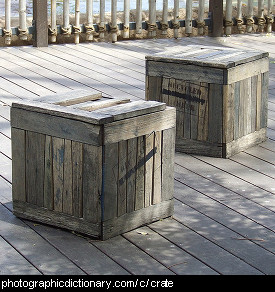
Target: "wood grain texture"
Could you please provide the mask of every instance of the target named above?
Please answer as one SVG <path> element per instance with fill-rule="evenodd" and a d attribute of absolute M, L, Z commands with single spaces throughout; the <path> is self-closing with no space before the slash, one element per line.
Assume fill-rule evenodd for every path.
<path fill-rule="evenodd" d="M 19 217 L 37 222 L 39 222 L 67 229 L 92 236 L 98 237 L 100 233 L 100 223 L 94 223 L 87 221 L 82 220 L 84 219 L 74 217 L 64 213 L 52 211 L 47 209 L 41 208 L 35 205 L 18 201 L 14 201 L 14 214 Z"/>
<path fill-rule="evenodd" d="M 268 57 L 269 54 L 267 52 L 253 51 L 251 50 L 247 51 L 239 50 L 232 48 L 228 48 L 211 46 L 193 45 L 182 47 L 175 51 L 169 48 L 163 52 L 161 52 L 151 55 L 146 56 L 146 60 L 150 61 L 180 64 L 183 66 L 187 64 L 192 64 L 198 67 L 205 67 L 222 68 L 227 69 L 238 66 L 242 64 L 264 59 Z"/>
<path fill-rule="evenodd" d="M 239 113 L 241 107 L 240 100 L 240 82 L 236 82 L 235 84 L 234 97 L 234 132 L 234 139 L 238 139 L 240 136 L 239 131 L 240 113 L 240 111 Z"/>
<path fill-rule="evenodd" d="M 234 140 L 224 145 L 226 153 L 225 158 L 227 158 L 258 144 L 262 143 L 263 142 L 267 139 L 266 134 L 266 129 L 264 128 L 260 130 L 246 135 L 236 140 Z"/>
<path fill-rule="evenodd" d="M 40 206 L 43 206 L 43 192 L 44 170 L 44 155 L 45 135 L 28 131 L 26 134 L 26 186 L 27 202 Z"/>
<path fill-rule="evenodd" d="M 117 198 L 118 166 L 118 143 L 114 143 L 112 144 L 108 144 L 104 146 L 104 159 L 103 172 L 104 170 L 103 177 L 103 185 L 104 185 L 102 201 L 103 207 L 102 221 L 108 220 L 117 216 Z"/>
<path fill-rule="evenodd" d="M 154 147 L 154 152 L 153 179 L 153 189 L 152 204 L 157 204 L 161 202 L 162 198 L 162 150 L 163 152 L 162 145 L 162 131 L 157 131 L 159 132 L 155 132 Z"/>
<path fill-rule="evenodd" d="M 137 157 L 137 148 L 138 138 L 132 138 L 134 139 L 129 139 L 127 142 L 127 156 L 128 154 L 127 161 L 127 171 L 126 175 L 127 183 L 127 213 L 134 211 L 135 207 L 136 188 L 137 182 L 137 171 L 138 165 L 137 167 L 138 162 Z"/>
<path fill-rule="evenodd" d="M 146 76 L 153 76 L 157 77 L 164 76 L 171 78 L 186 80 L 204 82 L 211 83 L 211 82 L 219 84 L 224 84 L 224 73 L 223 69 L 203 67 L 186 64 L 171 63 L 159 62 L 147 61 L 146 66 Z"/>
<path fill-rule="evenodd" d="M 170 200 L 173 196 L 174 182 L 173 178 L 174 176 L 174 157 L 175 153 L 174 149 L 175 141 L 175 128 L 170 128 L 172 129 L 165 130 L 163 131 L 162 140 L 162 192 L 161 190 L 162 201 Z"/>
<path fill-rule="evenodd" d="M 223 111 L 223 87 L 222 85 L 214 84 L 210 84 L 209 89 L 209 115 L 208 120 L 209 124 L 208 129 L 208 141 L 212 143 L 222 143 L 222 127 L 223 117 L 222 119 Z"/>
<path fill-rule="evenodd" d="M 137 138 L 137 163 L 136 184 L 136 189 L 135 206 L 135 210 L 143 209 L 144 205 L 145 187 L 145 136 L 140 136 L 138 137 Z"/>
<path fill-rule="evenodd" d="M 53 148 L 53 190 L 54 200 L 53 198 L 54 206 L 54 210 L 60 212 L 64 211 L 63 210 L 63 203 L 64 181 L 64 173 L 65 143 L 64 139 L 54 137 L 52 138 Z"/>
<path fill-rule="evenodd" d="M 73 195 L 72 197 L 73 189 L 73 175 L 72 168 L 73 170 L 72 163 L 73 165 L 72 154 L 72 141 L 70 140 L 65 140 L 64 147 L 65 147 L 64 160 L 64 177 L 63 200 L 63 212 L 67 214 L 73 214 Z"/>
<path fill-rule="evenodd" d="M 23 130 L 16 129 L 12 128 L 11 132 L 12 144 L 12 181 L 13 185 L 12 192 L 13 200 L 26 201 L 26 148 L 25 131 Z"/>
<path fill-rule="evenodd" d="M 73 215 L 76 217 L 82 218 L 83 216 L 83 144 L 79 142 L 72 141 L 72 186 L 73 184 L 72 193 L 72 198 L 73 202 L 72 209 Z"/>
<path fill-rule="evenodd" d="M 130 213 L 127 213 L 122 216 L 108 220 L 103 223 L 103 230 L 102 239 L 105 240 L 109 238 L 122 233 L 133 229 L 143 224 L 153 222 L 162 218 L 166 218 L 172 215 L 174 210 L 174 204 L 173 199 L 169 199 L 171 200 L 166 200 L 156 205 L 152 205 L 145 208 L 140 209 Z"/>
<path fill-rule="evenodd" d="M 200 102 L 199 104 L 198 115 L 198 134 L 197 139 L 203 141 L 207 141 L 208 137 L 208 124 L 209 106 L 209 102 L 208 97 L 209 91 L 208 84 L 206 83 L 201 83 L 200 86 L 200 99 L 204 102 Z"/>
<path fill-rule="evenodd" d="M 176 107 L 176 132 L 177 137 L 179 137 L 183 138 L 184 136 L 184 115 L 185 103 L 186 103 L 185 99 L 181 98 L 177 98 L 176 101 L 175 107 Z M 183 81 L 178 79 L 176 79 L 176 89 L 179 94 L 183 95 L 186 93 L 186 89 L 184 85 L 183 87 Z"/>
<path fill-rule="evenodd" d="M 54 94 L 37 98 L 35 101 L 47 103 L 52 103 L 54 104 L 66 106 L 78 104 L 86 101 L 97 100 L 103 97 L 101 93 L 91 89 L 92 90 L 75 90 L 60 94 Z"/>
<path fill-rule="evenodd" d="M 269 76 L 269 72 L 266 72 L 262 73 L 262 79 L 261 96 L 262 94 L 261 101 L 261 128 L 263 128 L 267 127 L 267 118 L 268 100 L 268 94 Z"/>
<path fill-rule="evenodd" d="M 176 122 L 175 117 L 176 112 L 175 109 L 170 107 L 162 111 L 156 112 L 149 115 L 140 116 L 120 121 L 113 122 L 106 125 L 104 129 L 104 144 L 114 143 L 119 141 L 126 140 L 140 136 L 144 135 L 148 135 L 154 131 L 158 131 L 163 129 L 167 129 L 175 126 Z"/>
<path fill-rule="evenodd" d="M 23 129 L 44 134 L 66 139 L 69 139 L 85 143 L 89 143 L 95 145 L 101 145 L 102 141 L 102 135 L 100 126 L 87 123 L 70 119 L 70 118 L 57 117 L 50 113 L 46 114 L 37 112 L 34 112 L 22 109 L 12 108 L 11 115 L 12 127 Z"/>
<path fill-rule="evenodd" d="M 269 71 L 269 59 L 267 58 L 264 58 L 257 60 L 243 64 L 237 66 L 232 68 L 228 69 L 228 71 L 225 71 L 224 82 L 224 84 L 231 84 L 256 75 L 265 73 Z"/>
<path fill-rule="evenodd" d="M 83 219 L 89 222 L 96 223 L 100 222 L 101 218 L 101 206 L 102 184 L 102 147 L 84 144 L 83 147 L 83 209 Z"/>
<path fill-rule="evenodd" d="M 234 138 L 234 100 L 235 84 L 230 84 L 232 85 L 225 85 L 223 88 L 224 95 L 223 116 L 223 143 L 231 142 Z"/>
<path fill-rule="evenodd" d="M 45 164 L 44 181 L 44 202 L 43 206 L 50 210 L 53 210 L 53 150 L 52 137 L 47 135 L 46 134 L 45 143 L 45 159 L 44 166 Z"/>
<path fill-rule="evenodd" d="M 118 168 L 117 189 L 117 216 L 120 216 L 126 213 L 127 209 L 127 180 L 126 176 L 127 172 L 127 161 L 128 157 L 127 148 L 127 140 L 125 141 L 120 141 L 118 144 Z"/>
<path fill-rule="evenodd" d="M 162 102 L 163 102 L 162 97 L 161 91 L 162 85 L 162 77 L 151 76 L 147 76 L 146 83 L 147 88 L 146 89 L 146 93 L 145 99 L 148 100 L 153 100 L 149 97 L 151 96 L 155 96 L 157 97 L 156 100 Z"/>
<path fill-rule="evenodd" d="M 153 165 L 155 152 L 154 145 L 155 134 L 153 131 L 152 133 L 145 136 L 145 189 L 144 206 L 145 208 L 151 205 L 152 198 L 153 192 Z"/>

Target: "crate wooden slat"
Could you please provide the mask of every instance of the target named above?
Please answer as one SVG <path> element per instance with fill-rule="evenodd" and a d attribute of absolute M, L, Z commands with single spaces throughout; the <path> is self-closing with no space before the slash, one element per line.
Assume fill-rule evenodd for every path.
<path fill-rule="evenodd" d="M 13 209 L 16 216 L 72 230 L 102 239 L 106 239 L 139 226 L 173 214 L 173 176 L 176 112 L 174 108 L 168 107 L 163 103 L 152 101 L 144 101 L 130 102 L 130 100 L 105 98 L 97 94 L 87 94 L 80 91 L 62 98 L 55 96 L 45 97 L 35 101 L 28 101 L 12 104 L 11 111 L 13 170 Z M 88 104 L 88 110 L 83 110 Z"/>
<path fill-rule="evenodd" d="M 227 158 L 247 148 L 262 142 L 266 139 L 267 113 L 268 86 L 269 64 L 268 53 L 256 51 L 242 51 L 228 48 L 196 46 L 185 46 L 176 51 L 159 53 L 146 57 L 146 99 L 160 101 L 177 108 L 176 137 L 176 150 L 188 153 Z"/>

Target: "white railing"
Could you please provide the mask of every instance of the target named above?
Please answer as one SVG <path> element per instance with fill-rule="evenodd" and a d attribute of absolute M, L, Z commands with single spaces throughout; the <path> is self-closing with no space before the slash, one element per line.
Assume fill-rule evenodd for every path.
<path fill-rule="evenodd" d="M 118 0 L 112 0 L 1 0 L 5 2 L 5 9 L 0 12 L 4 24 L 0 29 L 0 34 L 7 45 L 11 44 L 14 35 L 15 40 L 29 41 L 31 34 L 39 35 L 40 20 L 36 18 L 35 25 L 27 25 L 27 11 L 31 10 L 32 1 L 39 1 L 41 9 L 45 9 L 48 16 L 48 23 L 42 24 L 48 27 L 49 42 L 54 43 L 61 37 L 69 42 L 73 40 L 76 44 L 83 40 L 92 41 L 96 38 L 103 40 L 109 37 L 113 43 L 120 39 L 136 38 L 142 38 L 166 37 L 167 35 L 175 37 L 207 34 L 211 29 L 210 25 L 215 19 L 207 16 L 209 11 L 209 3 L 223 0 L 159 0 L 130 0 L 124 0 L 123 11 L 118 11 Z M 229 35 L 233 33 L 272 32 L 274 4 L 274 0 L 225 0 L 223 10 L 219 12 L 224 19 L 224 34 Z M 12 20 L 17 17 L 17 24 L 13 25 Z M 19 8 L 11 9 L 17 2 Z M 94 11 L 95 6 L 98 6 L 98 13 Z M 81 6 L 85 6 L 85 11 L 81 11 Z M 14 17 L 15 9 L 19 12 Z M 107 11 L 106 4 L 108 4 L 109 11 Z M 72 12 L 72 3 L 74 7 Z"/>
<path fill-rule="evenodd" d="M 4 24 L 5 24 L 1 31 L 1 36 L 4 36 L 6 45 L 11 43 L 11 38 L 13 33 L 11 23 L 11 6 L 13 1 L 11 0 L 5 0 L 5 8 L 3 12 L 4 12 Z M 19 24 L 17 27 L 17 33 L 18 37 L 22 40 L 26 40 L 28 31 L 27 32 L 26 11 L 26 0 L 19 0 L 18 7 L 18 14 Z"/>
<path fill-rule="evenodd" d="M 111 7 L 110 16 L 106 17 L 105 0 L 100 0 L 99 5 L 99 14 L 94 16 L 93 8 L 94 0 L 86 0 L 86 7 L 85 20 L 81 25 L 79 22 L 80 17 L 79 8 L 79 0 L 75 0 L 75 20 L 73 25 L 69 23 L 69 9 L 68 0 L 63 0 L 63 23 L 58 25 L 56 19 L 56 0 L 51 0 L 51 20 L 49 29 L 51 42 L 55 42 L 58 34 L 66 36 L 74 35 L 75 44 L 79 42 L 79 34 L 86 34 L 86 40 L 91 41 L 96 37 L 103 40 L 110 35 L 112 42 L 116 42 L 118 38 L 127 39 L 131 37 L 157 37 L 158 33 L 163 36 L 166 35 L 168 30 L 172 30 L 175 38 L 179 37 L 179 30 L 188 23 L 185 33 L 190 35 L 193 31 L 193 27 L 199 27 L 198 32 L 201 35 L 205 33 L 205 15 L 208 8 L 205 0 L 194 1 L 190 0 L 186 0 L 186 7 L 180 8 L 180 2 L 184 1 L 173 0 L 173 7 L 167 5 L 172 2 L 167 0 L 159 1 L 162 5 L 157 7 L 157 0 L 147 0 L 147 5 L 146 17 L 142 19 L 143 11 L 144 13 L 143 5 L 145 1 L 140 0 L 132 1 L 135 2 L 135 8 L 130 10 L 130 0 L 124 0 L 123 14 L 121 18 L 121 11 L 118 11 L 117 4 L 117 0 L 109 0 Z M 199 16 L 198 19 L 192 19 L 192 14 L 195 6 L 196 12 Z M 186 11 L 186 15 L 185 19 L 180 19 L 180 11 Z M 130 14 L 135 19 L 130 23 Z M 172 16 L 168 17 L 169 11 Z M 157 21 L 157 17 L 162 19 Z"/>
<path fill-rule="evenodd" d="M 264 32 L 271 33 L 274 20 L 273 12 L 274 10 L 274 0 L 257 0 L 259 1 L 252 0 L 248 0 L 244 1 L 240 0 L 234 1 L 230 0 L 226 0 L 225 9 L 225 35 L 231 35 L 233 26 L 236 26 L 238 33 L 242 33 L 247 32 L 247 33 L 256 32 Z M 236 14 L 237 15 L 233 15 L 233 11 L 232 7 L 234 7 L 232 2 L 235 2 Z M 256 8 L 256 15 L 254 12 L 254 8 Z"/>

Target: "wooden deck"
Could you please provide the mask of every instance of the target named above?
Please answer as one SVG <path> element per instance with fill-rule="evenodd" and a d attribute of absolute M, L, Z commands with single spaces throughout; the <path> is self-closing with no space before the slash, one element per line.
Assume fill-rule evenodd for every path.
<path fill-rule="evenodd" d="M 123 41 L 115 44 L 105 43 L 53 45 L 47 48 L 20 47 L 0 48 L 0 58 L 0 274 L 8 274 L 83 275 L 87 274 L 140 275 L 235 274 L 275 274 L 275 69 L 275 35 L 258 35 L 242 35 L 216 39 L 205 37 L 174 39 Z M 109 96 L 129 97 L 133 99 L 145 99 L 145 55 L 160 51 L 168 46 L 175 47 L 187 44 L 219 45 L 240 48 L 265 50 L 270 52 L 270 75 L 268 123 L 268 140 L 227 160 L 176 153 L 175 168 L 175 213 L 173 217 L 145 226 L 103 242 L 83 237 L 71 232 L 16 218 L 12 212 L 11 190 L 12 186 L 11 162 L 10 116 L 9 111 L 12 101 L 20 99 L 28 99 L 56 92 L 94 88 Z"/>

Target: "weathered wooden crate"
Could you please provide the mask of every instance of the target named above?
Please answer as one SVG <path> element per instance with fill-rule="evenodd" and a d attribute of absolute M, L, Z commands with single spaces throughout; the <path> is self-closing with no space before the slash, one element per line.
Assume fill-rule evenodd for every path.
<path fill-rule="evenodd" d="M 176 150 L 188 153 L 227 158 L 266 139 L 268 87 L 269 65 L 268 53 L 263 52 L 247 51 L 225 48 L 194 46 L 179 47 L 177 51 L 169 51 L 146 57 L 146 99 L 164 102 L 177 108 L 176 137 Z"/>
<path fill-rule="evenodd" d="M 59 97 L 55 96 L 32 102 L 13 103 L 11 107 L 13 183 L 13 209 L 16 216 L 72 230 L 102 239 L 106 239 L 144 224 L 173 215 L 173 176 L 176 112 L 174 108 L 168 107 L 164 103 L 143 101 L 131 102 L 127 100 L 102 98 L 97 101 L 88 101 L 92 99 L 99 99 L 100 95 L 85 96 L 74 93 Z"/>

